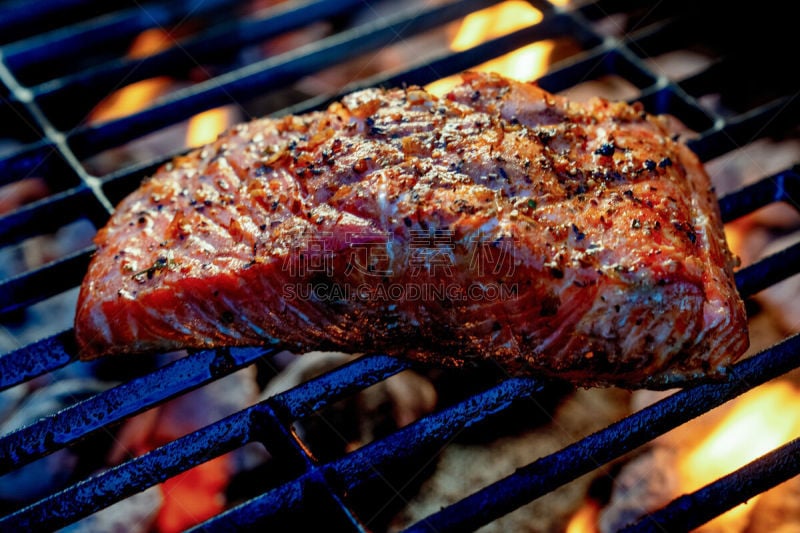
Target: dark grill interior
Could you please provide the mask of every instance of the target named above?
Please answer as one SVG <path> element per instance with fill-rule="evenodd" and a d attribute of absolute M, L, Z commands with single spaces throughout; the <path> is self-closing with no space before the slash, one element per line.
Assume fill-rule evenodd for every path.
<path fill-rule="evenodd" d="M 556 93 L 585 81 L 612 75 L 632 84 L 648 112 L 673 114 L 691 131 L 689 146 L 706 162 L 761 138 L 797 135 L 798 111 L 797 87 L 790 80 L 792 67 L 780 59 L 793 51 L 781 23 L 788 15 L 754 8 L 752 16 L 733 16 L 728 5 L 715 3 L 686 12 L 682 3 L 647 11 L 630 2 L 597 1 L 566 10 L 532 1 L 546 15 L 542 22 L 461 52 L 446 51 L 352 83 L 336 94 L 287 98 L 285 89 L 310 74 L 447 24 L 494 2 L 470 0 L 397 9 L 394 14 L 349 26 L 351 13 L 370 8 L 362 1 L 289 2 L 245 16 L 236 16 L 243 3 L 182 1 L 145 3 L 45 0 L 32 10 L 25 1 L 0 3 L 0 141 L 0 186 L 40 177 L 50 191 L 44 197 L 0 214 L 0 247 L 9 248 L 81 220 L 102 228 L 114 204 L 173 153 L 96 175 L 87 170 L 86 159 L 219 105 L 234 104 L 250 117 L 254 98 L 270 95 L 290 108 L 270 110 L 279 114 L 315 109 L 356 88 L 375 85 L 426 84 L 538 40 L 569 36 L 582 50 L 552 65 L 539 84 Z M 259 442 L 285 465 L 284 482 L 201 525 L 200 529 L 229 530 L 266 525 L 293 527 L 322 523 L 332 530 L 368 530 L 364 494 L 389 483 L 394 471 L 423 463 L 461 432 L 537 396 L 547 385 L 534 378 L 504 379 L 376 442 L 325 463 L 316 460 L 291 424 L 411 366 L 409 362 L 372 354 L 20 509 L 9 509 L 0 521 L 2 531 L 59 528 L 188 469 L 251 442 Z M 661 434 L 758 385 L 800 366 L 800 338 L 793 336 L 736 365 L 728 381 L 686 389 L 564 449 L 520 469 L 410 528 L 415 531 L 469 531 L 629 452 Z M 6 474 L 64 447 L 73 447 L 130 416 L 273 355 L 272 348 L 203 350 L 134 378 L 2 437 L 0 444 L 0 474 Z M 800 473 L 796 440 L 633 526 L 631 530 L 675 531 L 695 527 L 747 498 Z M 81 246 L 28 271 L 14 272 L 0 280 L 0 316 L 5 324 L 23 320 L 29 307 L 79 286 L 93 249 Z M 70 329 L 24 345 L 0 357 L 0 391 L 77 362 Z M 720 198 L 724 219 L 729 222 L 777 201 L 797 207 L 800 179 L 795 165 Z M 102 123 L 87 123 L 85 117 L 103 97 L 122 85 L 165 74 L 184 83 L 141 111 Z M 737 271 L 737 285 L 744 299 L 800 271 L 800 243 Z M 279 55 L 248 62 L 240 52 L 247 47 L 318 20 L 332 20 L 333 35 Z M 712 65 L 674 82 L 645 59 L 685 46 L 714 55 Z M 125 56 L 129 41 L 149 27 L 190 28 L 180 41 L 142 60 Z M 616 13 L 629 13 L 621 37 L 603 35 L 601 20 L 615 20 Z M 708 94 L 721 93 L 719 108 L 712 109 L 700 102 Z M 201 64 L 209 78 L 197 81 L 191 72 Z"/>

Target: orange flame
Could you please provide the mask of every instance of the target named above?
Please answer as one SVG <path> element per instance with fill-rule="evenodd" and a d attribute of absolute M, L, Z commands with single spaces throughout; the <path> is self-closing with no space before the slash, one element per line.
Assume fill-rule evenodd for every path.
<path fill-rule="evenodd" d="M 724 418 L 699 445 L 683 457 L 679 464 L 682 491 L 691 492 L 728 473 L 739 468 L 773 449 L 790 441 L 800 433 L 800 390 L 785 380 L 764 385 L 743 395 Z M 743 504 L 713 520 L 714 528 L 741 522 L 749 509 Z M 747 502 L 752 504 L 758 497 Z"/>
<path fill-rule="evenodd" d="M 219 107 L 198 114 L 192 117 L 189 122 L 186 139 L 186 145 L 190 147 L 195 147 L 207 144 L 215 140 L 218 135 L 228 127 L 231 119 L 231 114 L 227 108 L 223 107 Z"/>
<path fill-rule="evenodd" d="M 510 0 L 476 12 L 466 16 L 449 47 L 455 51 L 466 50 L 486 41 L 541 22 L 544 14 L 527 2 L 519 0 Z M 479 65 L 474 70 L 500 73 L 507 77 L 523 81 L 527 81 L 538 78 L 546 72 L 549 57 L 554 45 L 553 40 L 545 40 L 524 47 Z M 429 84 L 427 88 L 430 92 L 440 95 L 447 92 L 460 82 L 460 76 L 451 76 Z"/>
<path fill-rule="evenodd" d="M 749 264 L 755 259 L 752 255 L 753 247 L 749 245 L 749 238 L 753 236 L 753 232 L 756 228 L 757 224 L 754 220 L 753 215 L 749 214 L 730 222 L 726 223 L 724 227 L 724 232 L 728 246 L 732 253 L 741 260 L 743 266 Z"/>
<path fill-rule="evenodd" d="M 144 80 L 131 84 L 116 91 L 96 106 L 89 116 L 89 122 L 94 123 L 117 119 L 134 113 L 146 107 L 156 98 L 165 92 L 171 83 L 168 77 L 163 76 Z M 138 35 L 132 44 L 127 54 L 128 58 L 141 58 L 155 53 L 167 47 L 170 41 L 169 35 L 163 30 L 154 28 L 145 31 Z"/>
<path fill-rule="evenodd" d="M 597 502 L 589 500 L 581 506 L 571 518 L 566 528 L 565 533 L 597 533 L 598 530 L 597 525 L 600 511 L 600 507 Z"/>

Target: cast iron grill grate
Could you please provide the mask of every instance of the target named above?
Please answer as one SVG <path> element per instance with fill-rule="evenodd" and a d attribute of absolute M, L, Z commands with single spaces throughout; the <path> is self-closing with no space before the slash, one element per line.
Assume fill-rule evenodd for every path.
<path fill-rule="evenodd" d="M 53 194 L 0 216 L 0 248 L 54 231 L 83 217 L 101 228 L 116 202 L 167 158 L 94 176 L 81 163 L 87 158 L 183 120 L 212 107 L 247 100 L 292 83 L 322 69 L 446 23 L 495 2 L 468 0 L 399 11 L 393 15 L 346 29 L 297 50 L 237 66 L 210 79 L 171 93 L 146 109 L 103 123 L 88 126 L 81 120 L 99 100 L 121 84 L 192 68 L 192 61 L 228 60 L 244 47 L 322 19 L 341 16 L 366 2 L 321 0 L 281 5 L 261 17 L 240 20 L 230 15 L 229 2 L 190 0 L 152 3 L 44 1 L 33 10 L 18 1 L 0 4 L 0 134 L 18 141 L 13 149 L 0 152 L 0 187 L 35 175 L 44 177 Z M 381 355 L 370 355 L 0 518 L 0 530 L 56 529 L 199 464 L 251 442 L 261 442 L 274 457 L 280 457 L 295 474 L 290 480 L 204 523 L 199 529 L 231 530 L 265 524 L 301 526 L 312 514 L 337 530 L 366 530 L 350 496 L 383 479 L 383 473 L 422 455 L 433 454 L 459 432 L 539 393 L 545 384 L 533 378 L 511 378 L 327 464 L 317 462 L 290 426 L 320 409 L 410 367 L 410 363 Z M 532 42 L 568 35 L 580 44 L 581 53 L 554 65 L 539 82 L 547 90 L 559 92 L 587 79 L 613 74 L 634 85 L 648 112 L 672 114 L 700 134 L 689 143 L 705 162 L 765 136 L 781 134 L 799 124 L 795 89 L 753 107 L 724 116 L 698 104 L 698 98 L 715 90 L 734 67 L 726 57 L 680 82 L 669 81 L 641 58 L 652 50 L 669 49 L 676 32 L 686 30 L 683 19 L 673 13 L 649 25 L 645 14 L 638 29 L 619 39 L 599 35 L 593 21 L 622 10 L 634 10 L 634 4 L 600 1 L 565 10 L 534 2 L 546 15 L 542 22 L 461 52 L 448 52 L 350 85 L 342 93 L 370 85 L 426 84 Z M 409 528 L 413 531 L 473 530 L 742 393 L 799 366 L 800 338 L 793 336 L 736 365 L 728 382 L 691 387 L 523 468 Z M 198 351 L 0 438 L 0 474 L 6 474 L 129 417 L 273 354 L 268 347 Z M 796 440 L 634 526 L 634 530 L 670 530 L 690 528 L 763 490 L 800 473 Z M 85 247 L 35 269 L 0 280 L 0 315 L 12 314 L 79 285 L 93 250 Z M 75 362 L 76 354 L 69 329 L 0 356 L 0 391 Z M 114 55 L 69 71 L 64 61 L 104 46 L 113 51 L 123 41 L 150 27 L 174 25 L 189 15 L 205 20 L 199 31 L 180 43 L 141 60 Z M 800 178 L 797 165 L 720 199 L 727 222 L 778 201 L 797 207 Z M 745 298 L 800 271 L 799 243 L 737 272 L 737 286 Z M 310 99 L 282 112 L 296 112 L 321 107 L 341 94 Z"/>

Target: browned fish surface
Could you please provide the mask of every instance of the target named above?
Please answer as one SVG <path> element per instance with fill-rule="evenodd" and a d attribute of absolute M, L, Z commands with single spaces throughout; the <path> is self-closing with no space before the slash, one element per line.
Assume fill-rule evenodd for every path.
<path fill-rule="evenodd" d="M 98 249 L 82 287 L 76 321 L 77 337 L 85 359 L 116 353 L 279 342 L 296 351 L 315 349 L 376 350 L 446 364 L 488 359 L 512 373 L 529 372 L 590 384 L 661 387 L 704 376 L 717 376 L 748 347 L 745 313 L 732 279 L 734 260 L 725 242 L 716 200 L 701 164 L 686 147 L 672 140 L 663 121 L 634 106 L 598 100 L 580 106 L 530 85 L 473 72 L 452 92 L 439 100 L 420 89 L 368 90 L 352 94 L 326 111 L 277 119 L 264 119 L 237 126 L 210 145 L 167 164 L 124 201 L 96 239 Z"/>

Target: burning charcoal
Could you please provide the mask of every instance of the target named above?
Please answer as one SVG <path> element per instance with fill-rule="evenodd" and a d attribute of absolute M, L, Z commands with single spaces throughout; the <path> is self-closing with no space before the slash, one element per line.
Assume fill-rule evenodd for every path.
<path fill-rule="evenodd" d="M 60 488 L 69 481 L 80 459 L 72 450 L 63 449 L 0 477 L 0 499 L 21 502 L 32 500 Z M 6 434 L 86 398 L 108 389 L 108 385 L 91 379 L 77 379 L 58 382 L 33 392 L 0 427 L 0 434 Z"/>
<path fill-rule="evenodd" d="M 132 455 L 140 455 L 241 410 L 253 404 L 257 398 L 256 369 L 251 366 L 212 382 L 201 388 L 178 397 L 158 407 L 149 410 L 126 421 L 118 435 L 114 446 L 108 456 L 109 463 L 115 464 Z M 235 463 L 231 455 L 227 454 L 211 460 L 163 482 L 163 497 L 155 514 L 159 531 L 178 531 L 192 526 L 221 511 L 225 503 L 224 493 Z"/>
<path fill-rule="evenodd" d="M 310 417 L 299 424 L 298 431 L 314 452 L 325 456 L 333 456 L 351 450 L 410 423 L 433 410 L 436 403 L 436 392 L 429 380 L 412 371 L 404 371 L 364 390 L 357 396 L 343 401 L 315 416 Z M 310 352 L 297 358 L 270 382 L 261 396 L 266 398 L 289 389 L 357 358 L 359 356 L 335 352 Z"/>
<path fill-rule="evenodd" d="M 800 391 L 795 373 L 794 380 L 784 378 L 767 383 L 655 439 L 647 451 L 624 466 L 617 477 L 610 503 L 602 512 L 600 521 L 601 531 L 615 531 L 644 514 L 661 508 L 677 496 L 690 493 L 735 470 L 795 437 L 800 429 L 800 418 L 797 414 L 800 406 Z M 781 530 L 777 527 L 761 527 L 753 524 L 773 524 L 772 517 L 786 514 L 790 526 L 800 513 L 800 506 L 795 502 L 781 502 L 779 496 L 766 494 L 712 520 L 696 529 L 705 533 L 751 533 L 755 531 Z M 631 404 L 638 409 L 660 399 L 671 392 L 635 391 Z M 784 493 L 787 499 L 796 499 L 792 491 L 800 493 L 800 481 L 794 480 L 774 490 Z M 753 505 L 754 501 L 760 502 L 763 497 L 765 506 Z M 759 316 L 750 324 L 758 324 Z"/>
<path fill-rule="evenodd" d="M 676 451 L 670 447 L 655 445 L 625 465 L 615 480 L 611 500 L 608 506 L 602 511 L 598 525 L 601 532 L 608 533 L 617 531 L 629 524 L 637 521 L 642 515 L 660 508 L 679 495 L 678 476 L 676 469 Z"/>
<path fill-rule="evenodd" d="M 260 400 L 268 398 L 297 386 L 312 378 L 320 375 L 355 359 L 357 355 L 346 354 L 339 352 L 317 352 L 308 353 L 302 356 L 284 357 L 286 366 L 276 377 L 269 381 L 261 395 Z M 290 352 L 282 352 L 288 355 Z"/>
<path fill-rule="evenodd" d="M 117 441 L 109 456 L 110 464 L 116 464 L 129 455 L 140 455 L 158 446 L 183 436 L 254 404 L 258 394 L 255 378 L 255 367 L 248 367 L 221 379 L 214 381 L 199 389 L 188 393 L 130 419 L 124 424 L 117 437 Z"/>
<path fill-rule="evenodd" d="M 435 472 L 423 484 L 418 494 L 409 500 L 406 506 L 392 521 L 390 530 L 400 530 L 438 510 L 511 473 L 517 468 L 558 450 L 585 435 L 602 428 L 627 414 L 630 394 L 616 389 L 581 389 L 567 397 L 551 414 L 550 422 L 508 435 L 497 434 L 495 438 L 479 444 L 456 442 L 450 444 L 441 452 Z M 515 531 L 542 532 L 563 531 L 568 520 L 583 503 L 590 485 L 595 477 L 587 475 L 565 485 L 482 528 L 483 533 Z"/>
<path fill-rule="evenodd" d="M 367 443 L 381 438 L 431 412 L 437 404 L 437 393 L 431 381 L 415 372 L 407 370 L 384 380 L 295 423 L 293 429 L 318 461 L 327 462 Z M 412 496 L 436 462 L 426 459 L 426 466 L 410 465 L 384 470 L 381 478 L 383 483 L 370 485 L 368 489 L 354 492 L 350 496 L 355 506 L 364 505 L 371 510 L 369 526 L 372 530 L 381 531 L 398 508 L 398 502 L 403 502 Z M 290 389 L 354 360 L 359 356 L 336 352 L 311 352 L 291 359 L 284 356 L 283 361 L 288 364 L 268 383 L 261 397 L 265 399 Z M 232 499 L 241 499 L 249 489 L 248 485 L 263 485 L 284 475 L 281 464 L 276 461 L 265 461 L 255 467 L 251 459 L 267 455 L 263 450 L 254 450 L 261 453 L 249 453 L 251 461 L 250 470 L 240 474 Z M 388 486 L 393 487 L 390 494 L 384 490 Z"/>
<path fill-rule="evenodd" d="M 61 529 L 61 533 L 93 533 L 107 532 L 130 533 L 146 533 L 150 531 L 158 509 L 162 506 L 163 496 L 160 486 L 154 486 L 144 491 L 133 495 L 80 521 Z"/>

